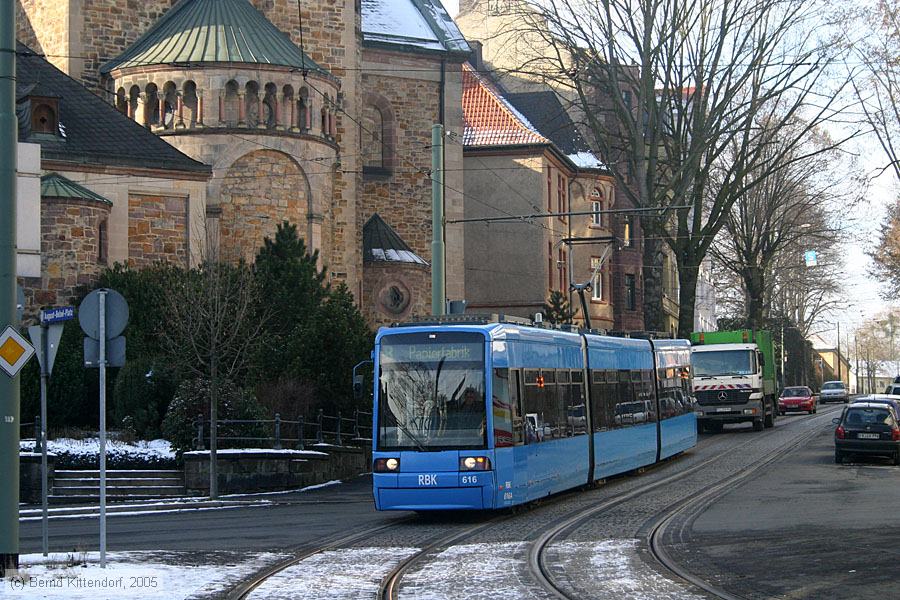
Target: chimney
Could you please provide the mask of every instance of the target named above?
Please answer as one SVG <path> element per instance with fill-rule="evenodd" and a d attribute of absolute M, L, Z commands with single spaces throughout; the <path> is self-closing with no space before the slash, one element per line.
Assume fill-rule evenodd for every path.
<path fill-rule="evenodd" d="M 483 62 L 483 43 L 478 40 L 468 40 L 468 43 L 473 52 L 470 60 L 475 70 L 480 72 L 485 70 Z"/>

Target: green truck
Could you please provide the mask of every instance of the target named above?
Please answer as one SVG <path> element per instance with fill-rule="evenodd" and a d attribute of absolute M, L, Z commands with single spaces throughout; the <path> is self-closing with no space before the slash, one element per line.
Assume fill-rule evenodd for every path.
<path fill-rule="evenodd" d="M 771 333 L 766 331 L 744 329 L 740 330 L 709 332 L 695 332 L 691 334 L 694 394 L 697 402 L 697 418 L 699 431 L 721 431 L 725 423 L 751 422 L 756 432 L 773 426 L 777 413 L 776 383 L 774 353 Z"/>

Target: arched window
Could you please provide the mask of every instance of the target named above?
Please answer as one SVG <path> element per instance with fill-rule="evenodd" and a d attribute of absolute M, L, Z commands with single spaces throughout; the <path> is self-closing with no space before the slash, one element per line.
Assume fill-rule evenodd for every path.
<path fill-rule="evenodd" d="M 260 122 L 261 115 L 259 113 L 259 84 L 254 81 L 248 81 L 245 87 L 245 107 L 246 123 L 248 127 L 256 127 Z"/>
<path fill-rule="evenodd" d="M 309 92 L 307 88 L 304 87 L 299 90 L 298 109 L 298 127 L 300 128 L 301 132 L 308 133 L 312 126 L 312 111 L 311 100 L 309 97 Z"/>
<path fill-rule="evenodd" d="M 239 118 L 239 102 L 238 85 L 236 81 L 230 79 L 225 86 L 224 109 L 223 120 L 228 127 L 234 127 L 238 124 Z"/>
<path fill-rule="evenodd" d="M 144 107 L 145 115 L 145 125 L 160 125 L 159 95 L 157 86 L 153 83 L 149 83 L 145 89 L 146 99 L 146 103 Z"/>
<path fill-rule="evenodd" d="M 605 216 L 602 211 L 605 210 L 605 205 L 603 192 L 598 188 L 594 188 L 591 193 L 591 225 L 597 227 L 603 227 L 606 221 Z"/>
<path fill-rule="evenodd" d="M 363 162 L 364 167 L 384 168 L 384 121 L 380 110 L 376 107 L 372 105 L 365 105 L 362 116 L 360 136 L 362 146 Z"/>
<path fill-rule="evenodd" d="M 193 127 L 197 124 L 198 110 L 199 103 L 197 93 L 196 83 L 191 80 L 187 80 L 183 86 L 182 97 L 185 126 L 189 127 Z"/>
<path fill-rule="evenodd" d="M 278 106 L 277 97 L 277 86 L 273 83 L 270 82 L 265 85 L 265 93 L 263 101 L 263 105 L 264 115 L 262 115 L 262 120 L 265 124 L 267 128 L 275 128 L 278 120 L 276 111 Z"/>
<path fill-rule="evenodd" d="M 123 114 L 128 115 L 128 101 L 126 96 L 126 92 L 124 87 L 120 87 L 116 93 L 116 106 L 117 110 Z"/>
<path fill-rule="evenodd" d="M 107 264 L 108 260 L 108 221 L 106 218 L 102 218 L 98 224 L 97 246 L 98 248 L 98 262 L 103 265 Z"/>
<path fill-rule="evenodd" d="M 57 135 L 58 131 L 57 111 L 48 103 L 39 101 L 34 104 L 32 111 L 32 119 L 31 124 L 32 128 L 32 132 Z"/>
<path fill-rule="evenodd" d="M 170 129 L 174 128 L 175 122 L 175 114 L 178 101 L 178 94 L 177 89 L 174 83 L 170 81 L 164 85 L 163 92 L 163 103 L 161 107 L 164 111 L 162 125 L 165 129 Z"/>

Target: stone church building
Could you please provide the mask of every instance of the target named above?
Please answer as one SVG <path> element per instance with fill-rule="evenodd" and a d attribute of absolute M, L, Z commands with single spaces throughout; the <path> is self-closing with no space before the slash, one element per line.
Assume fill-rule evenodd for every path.
<path fill-rule="evenodd" d="M 19 40 L 116 108 L 120 113 L 209 170 L 183 184 L 172 179 L 172 197 L 190 198 L 191 209 L 164 200 L 150 210 L 128 194 L 113 198 L 97 212 L 122 216 L 108 219 L 109 261 L 142 263 L 136 254 L 143 246 L 132 241 L 150 226 L 143 221 L 175 209 L 181 217 L 170 220 L 186 251 L 156 257 L 188 265 L 213 255 L 229 260 L 250 258 L 283 219 L 296 223 L 310 248 L 318 251 L 331 283 L 346 282 L 372 324 L 394 321 L 430 311 L 431 210 L 431 126 L 442 122 L 447 129 L 445 191 L 447 220 L 463 217 L 462 132 L 462 65 L 471 51 L 438 0 L 147 0 L 138 4 L 126 0 L 18 0 L 17 27 Z M 462 226 L 447 225 L 447 298 L 465 298 Z M 83 178 L 81 196 L 99 191 Z M 56 180 L 54 189 L 80 189 Z M 99 235 L 98 227 L 83 230 Z M 117 140 L 107 140 L 114 152 Z"/>

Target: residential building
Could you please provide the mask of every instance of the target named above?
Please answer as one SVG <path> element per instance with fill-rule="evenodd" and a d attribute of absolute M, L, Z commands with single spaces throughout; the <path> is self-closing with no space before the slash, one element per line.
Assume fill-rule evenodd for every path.
<path fill-rule="evenodd" d="M 816 372 L 822 381 L 843 381 L 849 390 L 850 384 L 850 378 L 851 364 L 847 356 L 835 348 L 816 348 L 815 351 L 817 355 L 815 361 Z"/>
<path fill-rule="evenodd" d="M 466 64 L 463 73 L 464 151 L 466 174 L 466 219 L 509 218 L 499 222 L 467 222 L 465 231 L 467 307 L 470 312 L 496 312 L 529 317 L 540 311 L 553 290 L 569 294 L 571 281 L 582 282 L 593 279 L 587 302 L 592 326 L 611 330 L 615 325 L 609 264 L 610 252 L 615 240 L 609 220 L 601 213 L 569 217 L 567 213 L 612 205 L 615 197 L 612 179 L 592 154 L 568 155 L 504 97 L 500 88 L 487 77 Z M 579 309 L 575 321 L 584 322 L 584 315 L 577 297 L 572 297 L 573 308 Z M 580 238 L 596 238 L 590 246 L 572 242 Z M 602 266 L 592 279 L 593 268 L 602 260 Z M 528 218 L 514 218 L 521 215 L 535 215 Z M 531 99 L 520 98 L 520 105 Z"/>

